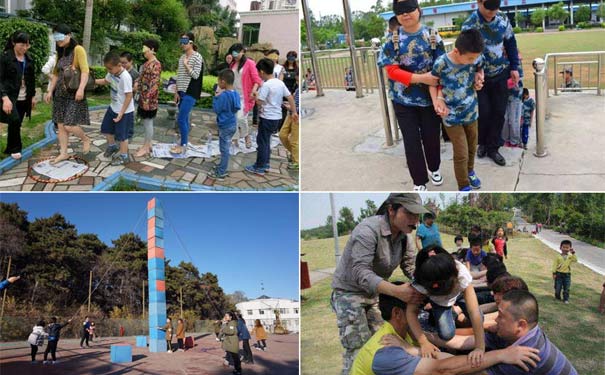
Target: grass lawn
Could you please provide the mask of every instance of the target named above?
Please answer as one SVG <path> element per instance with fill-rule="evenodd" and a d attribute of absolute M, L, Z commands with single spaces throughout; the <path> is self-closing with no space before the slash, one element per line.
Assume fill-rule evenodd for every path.
<path fill-rule="evenodd" d="M 605 375 L 603 352 L 605 345 L 605 316 L 599 315 L 597 310 L 603 277 L 580 264 L 574 264 L 573 269 L 571 296 L 571 304 L 567 305 L 555 301 L 553 295 L 553 283 L 550 270 L 556 253 L 535 239 L 526 237 L 515 237 L 509 241 L 509 258 L 506 262 L 509 271 L 514 275 L 522 277 L 528 284 L 531 292 L 538 298 L 540 309 L 540 324 L 550 339 L 570 360 L 579 374 Z M 330 284 L 331 278 L 320 281 L 309 289 L 302 291 L 301 366 L 302 374 L 316 374 L 335 375 L 340 373 L 342 348 L 339 342 L 335 316 L 330 307 L 329 300 L 331 292 Z M 334 267 L 333 239 L 302 241 L 301 252 L 306 254 L 303 259 L 309 262 L 310 269 Z M 442 241 L 447 248 L 453 249 L 453 236 L 442 234 Z M 405 280 L 402 272 L 398 269 L 390 280 Z M 347 237 L 340 237 L 340 247 L 344 248 Z"/>

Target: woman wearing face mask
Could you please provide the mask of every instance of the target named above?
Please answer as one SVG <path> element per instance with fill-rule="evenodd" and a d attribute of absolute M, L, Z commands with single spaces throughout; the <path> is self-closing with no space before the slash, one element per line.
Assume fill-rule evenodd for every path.
<path fill-rule="evenodd" d="M 24 32 L 16 31 L 8 40 L 0 59 L 0 96 L 2 100 L 2 109 L 0 113 L 0 121 L 8 124 L 7 144 L 3 154 L 10 154 L 13 159 L 20 159 L 22 148 L 20 130 L 23 119 L 27 114 L 31 119 L 31 111 L 35 106 L 35 82 L 34 63 L 27 51 L 30 45 L 30 36 Z"/>
<path fill-rule="evenodd" d="M 299 68 L 297 62 L 297 51 L 289 51 L 286 56 L 286 61 L 283 68 L 283 81 L 286 86 L 293 96 L 298 87 L 299 77 Z M 288 112 L 287 108 L 283 106 L 282 111 L 282 120 L 280 126 L 280 130 L 287 116 Z M 284 100 L 284 104 L 288 101 Z"/>
<path fill-rule="evenodd" d="M 85 97 L 85 89 L 89 74 L 89 67 L 86 52 L 73 38 L 71 30 L 67 25 L 59 24 L 53 29 L 53 35 L 57 48 L 57 62 L 55 66 L 49 88 L 44 98 L 47 104 L 53 99 L 53 121 L 58 125 L 58 132 L 57 136 L 60 147 L 60 153 L 52 162 L 56 163 L 69 158 L 67 151 L 69 139 L 69 133 L 73 134 L 80 138 L 83 143 L 82 151 L 85 155 L 90 149 L 90 139 L 79 125 L 90 125 L 90 121 L 87 101 Z M 75 93 L 66 89 L 63 82 L 64 80 L 63 71 L 70 66 L 73 66 L 81 72 L 80 84 Z"/>
<path fill-rule="evenodd" d="M 230 68 L 235 74 L 234 88 L 239 94 L 242 105 L 242 109 L 238 113 L 237 130 L 233 139 L 233 144 L 237 147 L 240 138 L 244 137 L 246 148 L 252 147 L 248 123 L 248 115 L 255 105 L 255 99 L 258 93 L 258 88 L 262 85 L 262 81 L 259 75 L 254 61 L 245 56 L 245 50 L 242 44 L 236 43 L 230 47 L 228 53 L 233 57 Z"/>
<path fill-rule="evenodd" d="M 141 69 L 141 73 L 137 81 L 140 92 L 139 105 L 137 111 L 138 116 L 142 119 L 145 131 L 145 136 L 144 143 L 139 149 L 136 154 L 137 157 L 142 157 L 150 154 L 153 135 L 153 120 L 156 116 L 158 107 L 158 101 L 161 77 L 161 63 L 157 60 L 156 55 L 159 48 L 159 43 L 155 40 L 149 39 L 143 42 L 143 54 L 146 60 Z"/>
<path fill-rule="evenodd" d="M 381 49 L 378 65 L 386 69 L 389 79 L 390 91 L 398 123 L 402 133 L 407 163 L 414 186 L 414 191 L 425 191 L 429 180 L 428 168 L 433 185 L 440 185 L 444 182 L 439 170 L 440 164 L 440 118 L 435 112 L 428 87 L 438 85 L 438 78 L 431 74 L 434 61 L 445 52 L 444 44 L 436 30 L 430 29 L 420 23 L 421 11 L 416 0 L 394 0 L 393 9 L 401 26 L 397 30 L 398 36 L 396 44 L 390 36 Z"/>

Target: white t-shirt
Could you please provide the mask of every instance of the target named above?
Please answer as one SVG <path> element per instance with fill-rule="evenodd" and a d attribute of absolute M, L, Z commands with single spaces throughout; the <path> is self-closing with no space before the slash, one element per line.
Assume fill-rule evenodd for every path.
<path fill-rule="evenodd" d="M 111 95 L 111 102 L 110 106 L 113 112 L 119 113 L 125 100 L 126 93 L 133 93 L 132 76 L 124 69 L 118 77 L 108 73 L 105 78 L 109 83 Z M 126 113 L 134 112 L 134 100 L 131 100 L 125 112 Z"/>
<path fill-rule="evenodd" d="M 263 83 L 259 90 L 258 99 L 264 102 L 260 109 L 259 116 L 268 120 L 278 120 L 282 119 L 282 108 L 283 98 L 288 98 L 291 94 L 281 79 L 271 78 Z"/>
<path fill-rule="evenodd" d="M 429 295 L 427 290 L 423 287 L 415 282 L 412 283 L 412 285 L 416 290 L 424 295 L 428 295 L 429 299 L 433 302 L 440 306 L 445 307 L 449 307 L 454 305 L 456 301 L 458 296 L 471 284 L 472 280 L 472 276 L 466 266 L 459 261 L 455 260 L 456 265 L 458 272 L 458 282 L 457 286 L 450 294 L 441 296 L 435 296 Z"/>
<path fill-rule="evenodd" d="M 275 64 L 274 67 L 273 74 L 274 78 L 280 79 L 279 78 L 280 74 L 283 72 L 284 68 L 283 66 L 279 64 Z"/>

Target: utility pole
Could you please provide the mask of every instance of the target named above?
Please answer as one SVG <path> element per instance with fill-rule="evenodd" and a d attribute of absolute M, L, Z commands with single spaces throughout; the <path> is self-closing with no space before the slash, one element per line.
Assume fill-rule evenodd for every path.
<path fill-rule="evenodd" d="M 337 266 L 340 259 L 339 248 L 337 223 L 336 210 L 333 193 L 330 193 L 330 199 L 332 215 L 332 222 L 335 250 L 334 248 L 335 262 L 336 266 Z"/>
<path fill-rule="evenodd" d="M 89 283 L 88 300 L 88 313 L 90 313 L 91 303 L 91 293 L 92 287 L 91 289 L 92 283 L 92 269 L 89 274 Z"/>
<path fill-rule="evenodd" d="M 183 316 L 183 302 L 182 289 L 182 285 L 180 288 L 180 317 L 182 320 Z"/>
<path fill-rule="evenodd" d="M 2 304 L 0 314 L 0 323 L 2 320 L 4 311 L 4 307 L 5 303 L 7 290 L 9 288 L 5 288 L 3 294 Z M 10 270 L 11 266 L 12 258 L 13 257 L 9 256 L 9 260 L 8 265 L 6 277 L 8 279 L 10 274 Z"/>

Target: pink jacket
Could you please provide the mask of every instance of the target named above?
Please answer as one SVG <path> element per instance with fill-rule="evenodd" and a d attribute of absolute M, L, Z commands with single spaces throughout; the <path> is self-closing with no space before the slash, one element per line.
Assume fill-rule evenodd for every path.
<path fill-rule="evenodd" d="M 255 104 L 255 99 L 250 97 L 253 87 L 255 83 L 259 85 L 259 88 L 262 84 L 262 80 L 259 75 L 255 63 L 252 59 L 248 58 L 245 62 L 241 72 L 244 102 L 244 112 L 248 113 L 248 112 L 252 110 Z M 233 61 L 230 68 L 236 67 L 237 62 Z"/>

